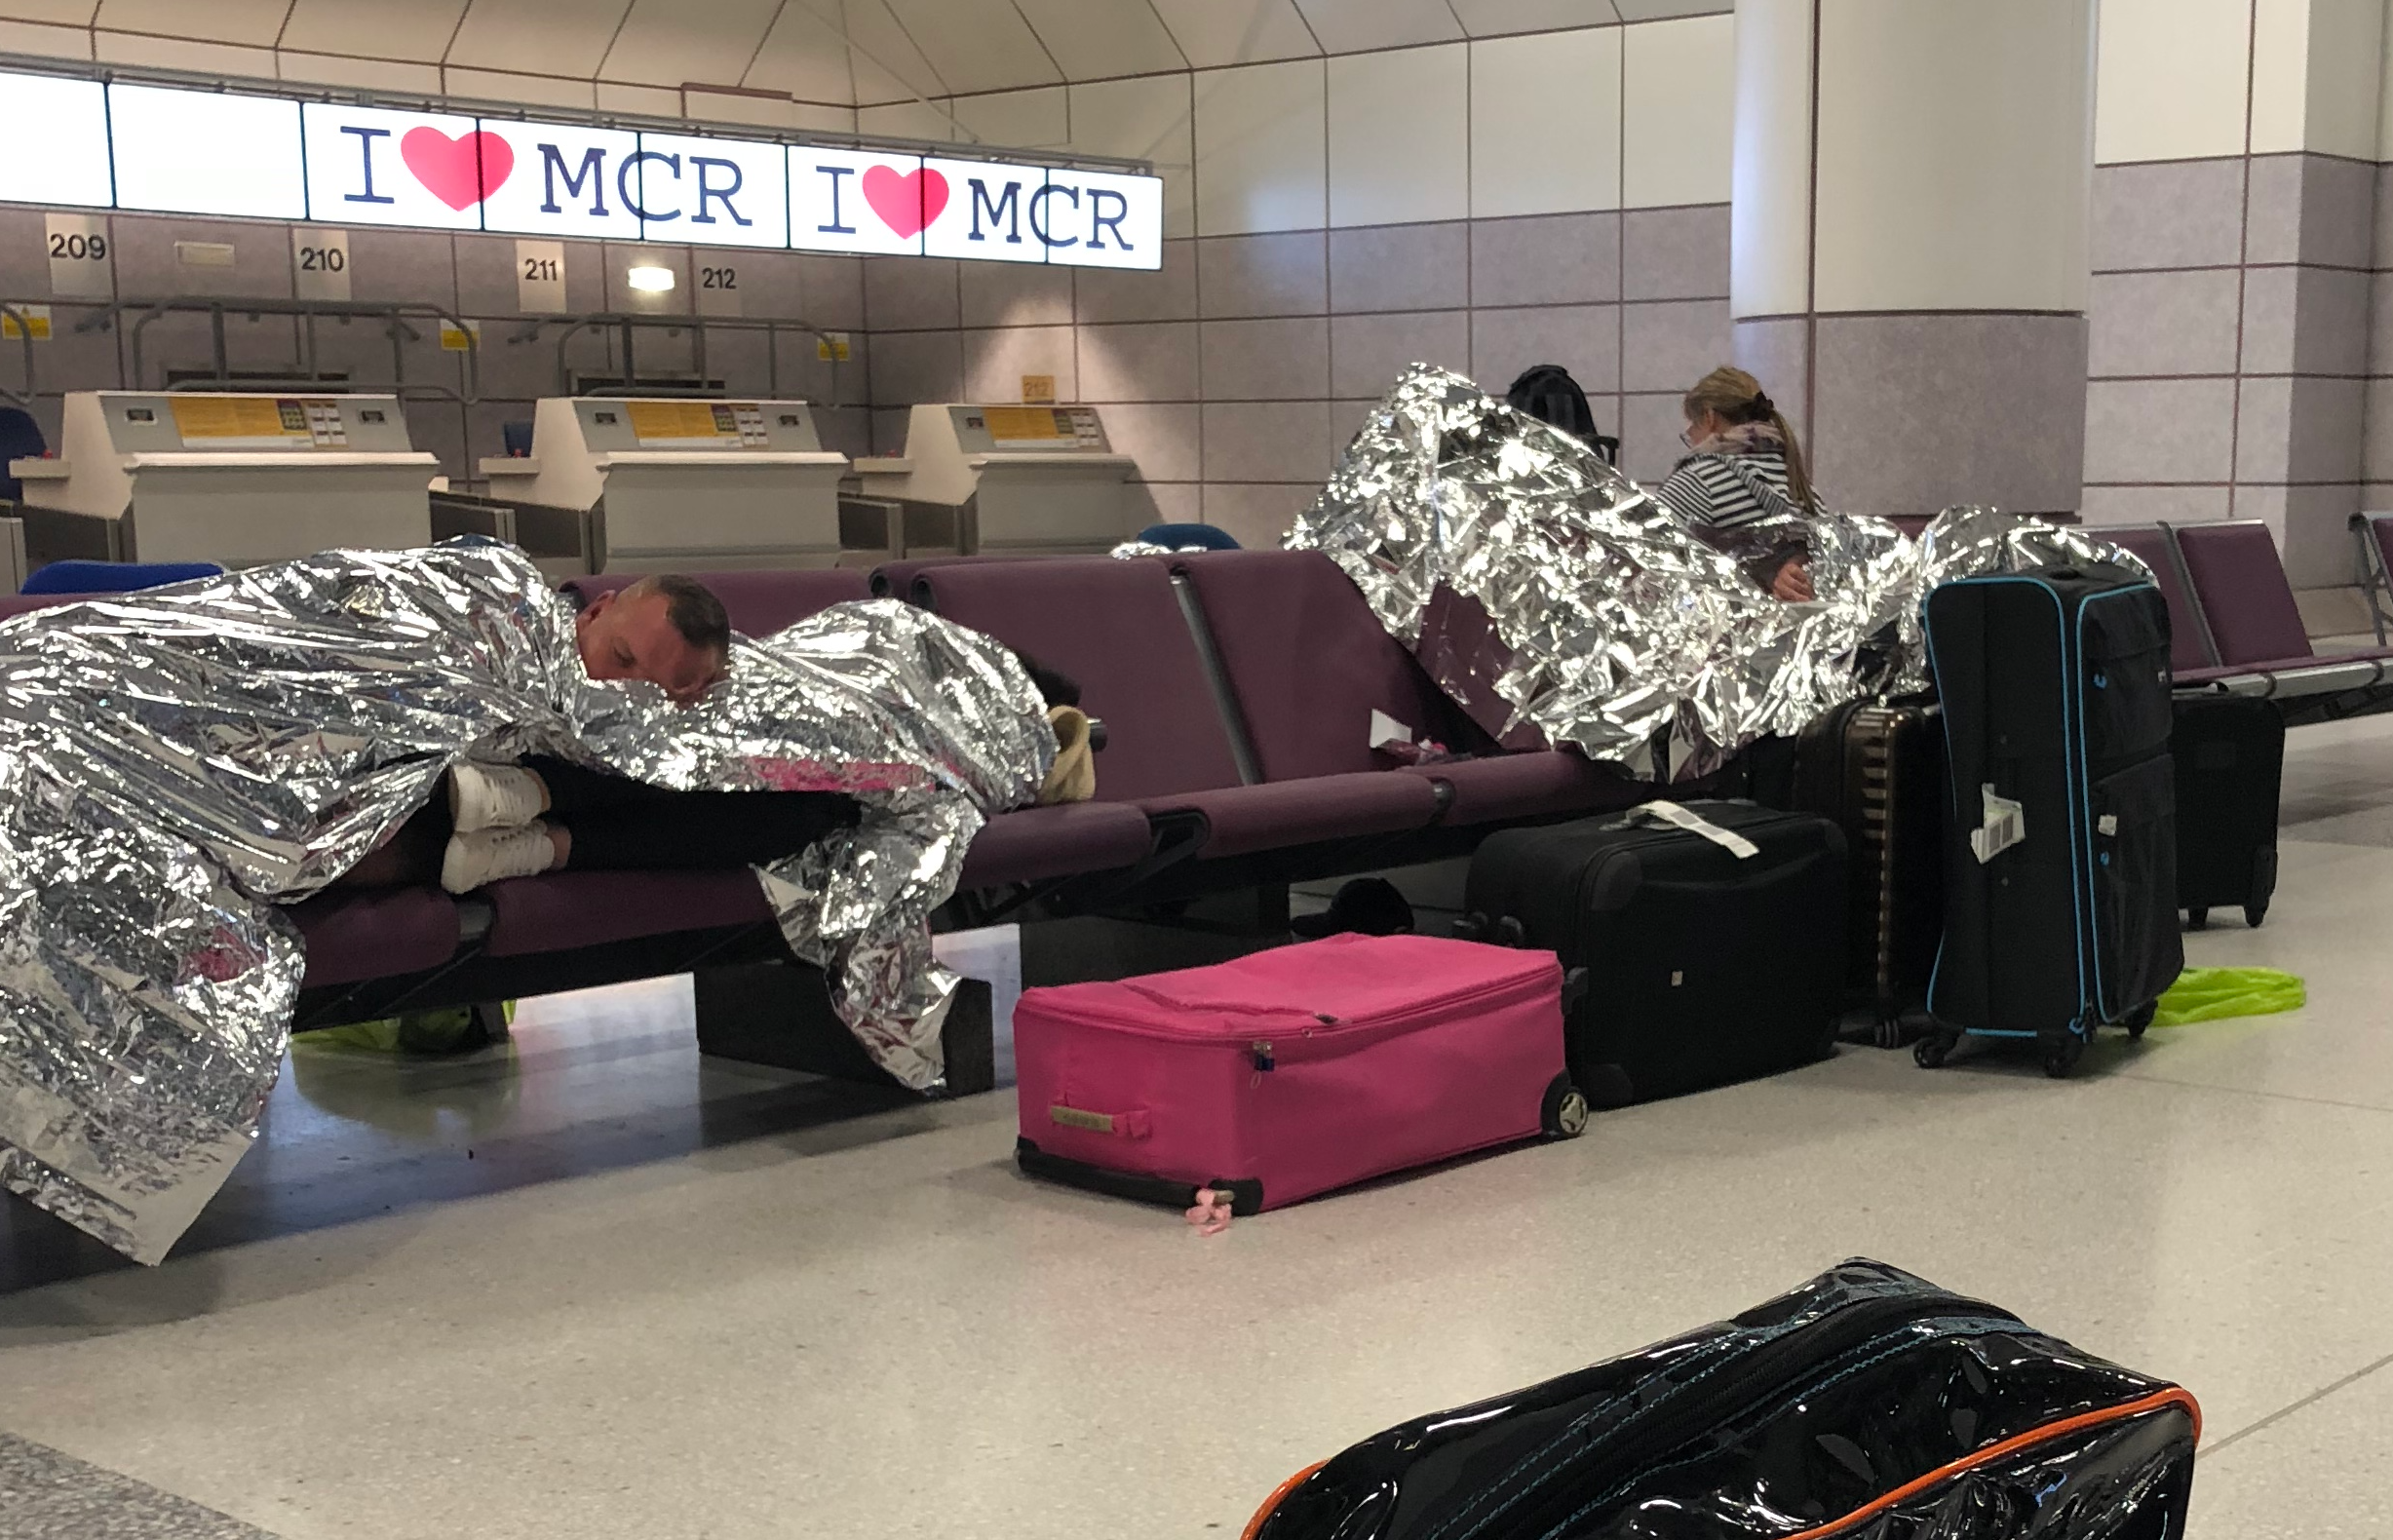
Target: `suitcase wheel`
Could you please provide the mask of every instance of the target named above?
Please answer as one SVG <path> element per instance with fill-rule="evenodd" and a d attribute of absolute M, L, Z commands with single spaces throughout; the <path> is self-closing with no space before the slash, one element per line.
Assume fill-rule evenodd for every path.
<path fill-rule="evenodd" d="M 2084 1052 L 2085 1040 L 2072 1032 L 2065 1038 L 2047 1045 L 2043 1058 L 2043 1067 L 2049 1077 L 2059 1079 L 2067 1077 L 2077 1065 Z"/>
<path fill-rule="evenodd" d="M 2243 910 L 2247 925 L 2251 928 L 2258 928 L 2263 923 L 2269 905 L 2264 901 L 2244 905 Z"/>
<path fill-rule="evenodd" d="M 2186 929 L 2199 930 L 2206 928 L 2208 922 L 2209 910 L 2207 906 L 2192 906 L 2186 910 Z"/>
<path fill-rule="evenodd" d="M 1913 1044 L 1913 1059 L 1920 1067 L 1932 1069 L 1944 1064 L 1955 1044 L 1955 1039 L 1943 1031 L 1932 1031 Z"/>
<path fill-rule="evenodd" d="M 2129 1014 L 2120 1023 L 2125 1029 L 2132 1040 L 2141 1040 L 2155 1018 L 2157 1006 L 2156 1002 L 2147 1004 Z"/>
<path fill-rule="evenodd" d="M 1590 1119 L 1590 1107 L 1587 1097 L 1565 1075 L 1557 1076 L 1547 1089 L 1541 1112 L 1541 1126 L 1545 1134 L 1552 1138 L 1574 1138 L 1583 1133 Z"/>

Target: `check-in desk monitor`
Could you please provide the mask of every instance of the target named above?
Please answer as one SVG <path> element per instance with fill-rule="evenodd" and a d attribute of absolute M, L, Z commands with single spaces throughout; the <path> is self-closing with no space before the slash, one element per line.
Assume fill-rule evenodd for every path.
<path fill-rule="evenodd" d="M 483 458 L 491 502 L 511 504 L 527 551 L 540 516 L 560 510 L 581 521 L 590 570 L 640 573 L 680 569 L 829 567 L 838 558 L 838 488 L 848 458 L 824 450 L 811 406 L 802 402 L 608 398 L 550 398 L 536 403 L 529 458 Z"/>
<path fill-rule="evenodd" d="M 851 561 L 928 554 L 1103 553 L 1135 534 L 1143 522 L 1130 483 L 1137 462 L 1111 448 L 1099 408 L 1087 405 L 942 404 L 915 405 L 910 409 L 906 453 L 895 459 L 858 460 L 851 475 L 845 532 Z"/>
<path fill-rule="evenodd" d="M 20 482 L 28 559 L 35 564 L 67 558 L 152 562 L 212 561 L 233 568 L 339 548 L 405 549 L 431 542 L 428 489 L 440 469 L 435 455 L 412 447 L 402 406 L 395 396 L 100 392 L 66 395 L 58 458 L 14 460 L 9 470 Z"/>

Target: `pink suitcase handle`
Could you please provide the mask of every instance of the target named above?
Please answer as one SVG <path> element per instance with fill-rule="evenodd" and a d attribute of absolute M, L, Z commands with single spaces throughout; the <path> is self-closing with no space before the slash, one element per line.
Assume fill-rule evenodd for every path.
<path fill-rule="evenodd" d="M 1114 1113 L 1104 1113 L 1055 1103 L 1049 1109 L 1050 1121 L 1058 1125 L 1138 1140 L 1145 1139 L 1152 1130 L 1148 1111 L 1142 1108 Z"/>

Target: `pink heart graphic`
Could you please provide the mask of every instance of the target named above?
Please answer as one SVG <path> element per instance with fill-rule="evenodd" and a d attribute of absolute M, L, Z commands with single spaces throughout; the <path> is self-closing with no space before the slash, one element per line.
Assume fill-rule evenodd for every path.
<path fill-rule="evenodd" d="M 411 129 L 401 139 L 401 155 L 421 185 L 454 210 L 462 211 L 488 197 L 507 180 L 516 159 L 511 144 L 494 133 L 473 132 L 453 138 L 429 125 Z"/>
<path fill-rule="evenodd" d="M 912 173 L 902 174 L 885 165 L 874 165 L 866 170 L 861 182 L 868 201 L 880 219 L 900 238 L 909 238 L 919 233 L 938 217 L 948 202 L 949 188 L 946 177 L 937 171 L 925 167 Z"/>

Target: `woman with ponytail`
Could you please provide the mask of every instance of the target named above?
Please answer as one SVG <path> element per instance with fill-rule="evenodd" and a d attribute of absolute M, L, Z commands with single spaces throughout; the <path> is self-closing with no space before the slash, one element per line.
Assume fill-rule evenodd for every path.
<path fill-rule="evenodd" d="M 1819 513 L 1820 504 L 1793 430 L 1754 375 L 1725 366 L 1705 376 L 1682 399 L 1687 427 L 1683 438 L 1690 450 L 1656 491 L 1656 497 L 1714 544 L 1729 544 L 1743 525 L 1804 520 Z M 1759 584 L 1783 601 L 1806 601 L 1814 597 L 1807 570 L 1808 546 L 1799 541 L 1781 541 L 1748 569 Z"/>

